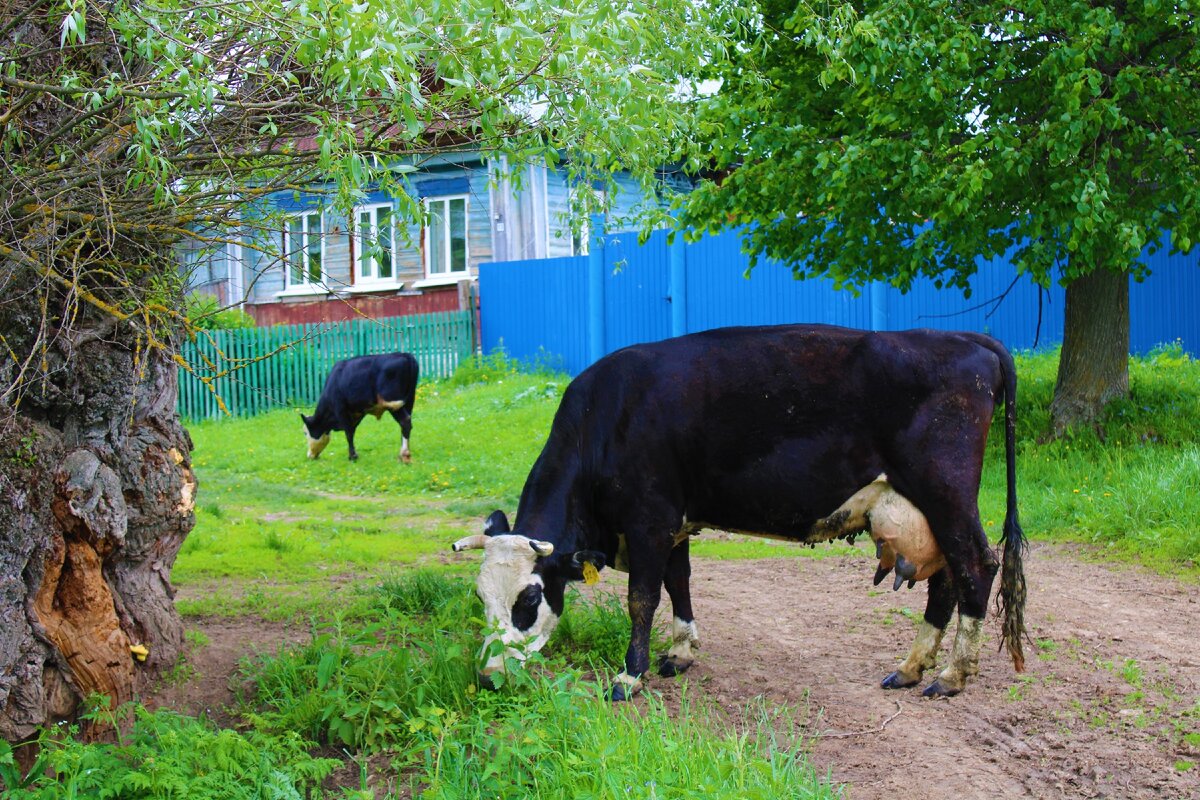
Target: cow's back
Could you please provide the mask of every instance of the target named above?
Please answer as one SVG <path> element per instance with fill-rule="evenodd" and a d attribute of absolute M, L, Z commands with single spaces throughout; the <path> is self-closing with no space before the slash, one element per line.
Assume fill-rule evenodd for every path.
<path fill-rule="evenodd" d="M 563 445 L 576 448 L 583 477 L 597 489 L 596 504 L 616 510 L 651 495 L 663 496 L 687 509 L 689 519 L 760 532 L 797 535 L 880 473 L 901 470 L 898 443 L 923 415 L 966 406 L 976 416 L 986 413 L 988 422 L 1001 381 L 998 361 L 981 337 L 924 330 L 877 333 L 820 325 L 797 325 L 722 329 L 626 348 L 602 359 L 579 376 L 567 390 L 554 427 L 564 429 Z"/>

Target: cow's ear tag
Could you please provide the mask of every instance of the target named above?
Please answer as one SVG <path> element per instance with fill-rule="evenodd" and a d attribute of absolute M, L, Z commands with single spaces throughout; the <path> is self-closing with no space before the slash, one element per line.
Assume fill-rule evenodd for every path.
<path fill-rule="evenodd" d="M 595 566 L 590 562 L 584 562 L 582 569 L 583 577 L 585 584 L 592 585 L 599 581 L 599 573 Z"/>

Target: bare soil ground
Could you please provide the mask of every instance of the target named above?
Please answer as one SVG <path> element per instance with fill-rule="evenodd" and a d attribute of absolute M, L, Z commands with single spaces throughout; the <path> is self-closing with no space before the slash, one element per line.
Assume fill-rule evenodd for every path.
<path fill-rule="evenodd" d="M 906 654 L 926 600 L 923 587 L 895 592 L 869 584 L 875 564 L 864 548 L 863 556 L 739 561 L 693 560 L 693 599 L 703 646 L 686 680 L 737 718 L 740 710 L 758 699 L 799 708 L 810 757 L 819 772 L 830 772 L 852 800 L 1012 798 L 1200 798 L 1200 750 L 1184 736 L 1200 732 L 1200 610 L 1197 587 L 1126 566 L 1114 566 L 1084 557 L 1078 548 L 1034 544 L 1025 560 L 1030 593 L 1026 616 L 1033 642 L 1027 645 L 1028 672 L 1017 677 L 1006 654 L 997 652 L 998 625 L 991 619 L 979 676 L 961 696 L 927 701 L 919 690 L 884 691 L 877 684 Z M 239 659 L 256 649 L 273 651 L 281 642 L 306 640 L 308 630 L 251 620 L 189 622 L 210 640 L 191 655 L 192 680 L 164 686 L 152 700 L 181 711 L 221 717 L 233 698 L 229 683 Z M 671 706 L 678 702 L 684 683 L 654 676 L 647 685 Z M 620 575 L 607 573 L 600 587 L 621 591 Z M 943 646 L 943 658 L 953 637 L 950 631 Z"/>

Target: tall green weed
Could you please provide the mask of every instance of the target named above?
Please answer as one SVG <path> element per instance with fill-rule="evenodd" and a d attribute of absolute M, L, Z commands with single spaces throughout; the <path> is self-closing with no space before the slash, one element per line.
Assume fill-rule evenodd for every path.
<path fill-rule="evenodd" d="M 177 800 L 182 797 L 191 800 L 308 800 L 310 793 L 341 762 L 310 756 L 310 744 L 294 732 L 268 733 L 217 728 L 208 722 L 162 710 L 152 712 L 140 707 L 133 707 L 134 720 L 129 733 L 116 743 L 84 743 L 78 739 L 76 728 L 50 728 L 37 740 L 40 751 L 36 768 L 23 776 L 14 768 L 11 747 L 0 741 L 0 771 L 6 800 Z"/>

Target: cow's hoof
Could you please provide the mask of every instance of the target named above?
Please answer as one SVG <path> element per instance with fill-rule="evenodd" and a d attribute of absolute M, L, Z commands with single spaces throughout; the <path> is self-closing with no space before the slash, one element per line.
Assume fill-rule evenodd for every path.
<path fill-rule="evenodd" d="M 920 677 L 909 678 L 899 671 L 893 671 L 882 680 L 880 684 L 881 688 L 888 689 L 900 689 L 910 687 L 920 682 Z"/>
<path fill-rule="evenodd" d="M 410 454 L 406 453 L 402 453 L 399 457 L 400 461 L 405 464 L 412 464 L 412 458 Z"/>
<path fill-rule="evenodd" d="M 961 688 L 951 688 L 942 683 L 940 679 L 936 680 L 922 692 L 922 696 L 931 698 L 944 697 L 951 697 L 957 695 L 961 690 Z"/>
<path fill-rule="evenodd" d="M 611 701 L 615 703 L 620 702 L 624 702 L 632 698 L 632 693 L 629 688 L 621 684 L 614 684 L 611 689 L 610 696 Z"/>
<path fill-rule="evenodd" d="M 349 460 L 353 462 L 358 460 L 358 456 L 357 453 L 353 453 L 349 455 Z"/>
<path fill-rule="evenodd" d="M 658 668 L 658 672 L 660 676 L 669 678 L 674 677 L 687 671 L 694 662 L 692 659 L 677 659 L 668 655 L 661 658 Z"/>

